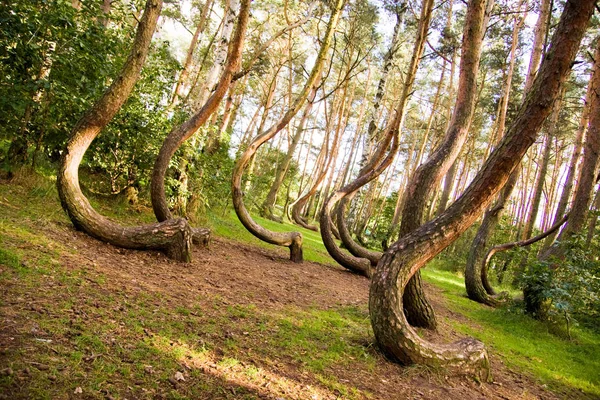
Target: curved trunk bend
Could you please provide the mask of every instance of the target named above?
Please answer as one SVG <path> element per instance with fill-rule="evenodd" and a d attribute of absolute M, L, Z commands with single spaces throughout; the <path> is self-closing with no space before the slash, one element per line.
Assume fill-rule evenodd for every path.
<path fill-rule="evenodd" d="M 119 110 L 130 94 L 138 78 L 146 57 L 162 6 L 162 0 L 147 0 L 144 12 L 139 24 L 131 52 L 120 74 L 97 102 L 86 112 L 73 129 L 62 158 L 57 177 L 57 187 L 62 206 L 77 229 L 81 230 L 98 239 L 116 246 L 133 249 L 155 249 L 163 251 L 170 257 L 182 261 L 190 261 L 191 229 L 184 219 L 172 220 L 162 223 L 130 227 L 121 226 L 96 212 L 82 192 L 79 184 L 78 169 L 84 155 L 92 142 Z"/>
<path fill-rule="evenodd" d="M 242 182 L 242 176 L 245 168 L 260 146 L 272 138 L 283 129 L 298 112 L 307 98 L 310 90 L 320 76 L 322 67 L 331 43 L 342 10 L 345 4 L 345 0 L 337 0 L 329 22 L 326 33 L 311 73 L 302 90 L 291 107 L 279 121 L 257 137 L 251 142 L 245 152 L 241 155 L 234 168 L 232 179 L 232 191 L 233 205 L 240 222 L 255 236 L 262 240 L 272 244 L 288 247 L 290 251 L 290 259 L 295 262 L 303 262 L 302 245 L 302 236 L 300 232 L 274 232 L 263 227 L 253 220 L 243 201 Z"/>
<path fill-rule="evenodd" d="M 153 209 L 157 220 L 161 222 L 174 218 L 168 206 L 164 184 L 165 178 L 171 159 L 180 146 L 194 134 L 208 119 L 215 111 L 224 97 L 231 83 L 234 74 L 239 68 L 241 60 L 244 40 L 249 14 L 250 4 L 249 0 L 243 0 L 239 9 L 239 15 L 238 22 L 232 43 L 228 50 L 226 65 L 214 91 L 198 111 L 184 123 L 171 131 L 163 143 L 154 165 L 151 183 L 151 197 Z M 207 245 L 210 240 L 210 230 L 203 228 L 193 228 L 193 243 Z M 232 4 L 229 18 L 235 17 L 239 3 Z M 230 25 L 233 21 L 227 21 Z"/>
<path fill-rule="evenodd" d="M 490 379 L 490 367 L 487 353 L 482 343 L 472 339 L 465 339 L 451 345 L 437 345 L 420 338 L 407 321 L 403 311 L 402 294 L 410 278 L 475 222 L 500 189 L 505 185 L 510 175 L 537 137 L 540 127 L 549 114 L 568 74 L 594 9 L 595 0 L 569 0 L 566 4 L 545 59 L 531 90 L 504 137 L 467 189 L 448 209 L 431 221 L 421 226 L 392 245 L 384 254 L 371 279 L 369 302 L 371 322 L 377 343 L 386 355 L 405 364 L 416 363 L 453 368 L 463 373 L 474 374 L 485 380 Z"/>

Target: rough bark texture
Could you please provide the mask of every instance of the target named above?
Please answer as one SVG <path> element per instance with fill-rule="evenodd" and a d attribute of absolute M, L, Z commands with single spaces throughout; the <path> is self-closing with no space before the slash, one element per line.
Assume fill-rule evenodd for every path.
<path fill-rule="evenodd" d="M 456 103 L 451 122 L 442 142 L 430 156 L 426 162 L 418 167 L 410 179 L 406 189 L 400 228 L 400 237 L 407 235 L 425 222 L 426 205 L 434 190 L 455 160 L 459 153 L 466 139 L 475 103 L 477 92 L 477 77 L 485 28 L 484 23 L 486 7 L 486 0 L 470 1 L 463 37 L 462 52 Z M 432 307 L 427 303 L 422 287 L 420 275 L 417 271 L 404 294 L 403 304 L 406 311 L 408 321 L 411 325 L 435 329 L 437 324 Z"/>
<path fill-rule="evenodd" d="M 242 223 L 253 235 L 266 242 L 281 246 L 290 247 L 290 259 L 295 262 L 302 262 L 302 235 L 298 232 L 288 232 L 282 233 L 270 231 L 254 221 L 244 204 L 241 184 L 243 172 L 246 166 L 261 145 L 271 139 L 279 132 L 284 129 L 293 117 L 298 113 L 309 94 L 309 92 L 321 74 L 321 70 L 331 42 L 342 10 L 345 4 L 345 0 L 337 0 L 334 7 L 320 50 L 310 75 L 301 92 L 281 119 L 270 128 L 258 135 L 249 145 L 245 152 L 241 155 L 234 168 L 232 180 L 232 194 L 234 208 L 238 217 Z"/>
<path fill-rule="evenodd" d="M 509 178 L 498 199 L 490 210 L 486 212 L 469 251 L 465 268 L 465 284 L 468 297 L 472 300 L 493 306 L 497 304 L 492 296 L 496 294 L 488 281 L 486 271 L 481 268 L 483 264 L 488 242 L 500 220 L 501 214 L 513 191 L 519 176 L 519 172 L 517 168 Z M 550 0 L 542 0 L 541 8 L 535 30 L 533 50 L 530 59 L 529 71 L 525 85 L 525 96 L 530 89 L 538 69 L 543 47 L 545 28 L 549 13 L 549 6 Z M 505 120 L 506 107 L 499 107 L 499 120 Z M 503 127 L 499 126 L 497 136 L 501 137 L 504 133 Z M 510 81 L 505 87 L 505 96 L 509 96 Z M 511 64 L 514 53 L 511 48 Z"/>
<path fill-rule="evenodd" d="M 250 10 L 250 0 L 242 0 L 239 19 L 233 39 L 227 55 L 227 63 L 215 90 L 209 98 L 195 114 L 185 122 L 171 131 L 163 143 L 154 166 L 151 183 L 151 196 L 153 208 L 156 218 L 161 222 L 173 218 L 168 206 L 164 185 L 165 177 L 171 158 L 184 141 L 190 138 L 206 121 L 218 107 L 229 87 L 234 73 L 239 67 L 243 48 L 243 44 Z M 201 244 L 207 244 L 211 233 L 206 229 L 194 229 L 194 241 Z"/>
<path fill-rule="evenodd" d="M 191 229 L 184 219 L 173 220 L 163 223 L 129 227 L 119 225 L 96 212 L 82 192 L 79 184 L 78 169 L 82 159 L 90 144 L 120 109 L 133 89 L 145 60 L 162 6 L 162 0 L 147 0 L 143 16 L 139 22 L 136 35 L 131 52 L 120 74 L 102 96 L 83 116 L 74 127 L 63 154 L 57 178 L 57 185 L 61 203 L 75 227 L 98 239 L 120 247 L 136 249 L 156 249 L 164 251 L 171 258 L 182 261 L 190 261 Z"/>
<path fill-rule="evenodd" d="M 561 234 L 561 238 L 568 238 L 569 235 L 581 232 L 584 226 L 590 207 L 594 185 L 596 181 L 597 172 L 600 159 L 600 39 L 597 39 L 596 50 L 594 54 L 595 63 L 592 78 L 590 82 L 590 115 L 588 128 L 583 151 L 583 161 L 575 194 L 572 207 L 571 216 L 565 229 Z"/>
<path fill-rule="evenodd" d="M 566 3 L 561 19 L 557 27 L 549 50 L 531 90 L 503 139 L 463 194 L 440 216 L 421 226 L 392 245 L 384 254 L 371 279 L 369 302 L 371 321 L 376 340 L 385 355 L 404 364 L 416 363 L 453 368 L 463 373 L 471 373 L 487 380 L 490 375 L 488 356 L 483 344 L 472 339 L 466 339 L 450 345 L 439 345 L 428 342 L 420 337 L 408 323 L 403 311 L 403 291 L 409 280 L 417 271 L 449 245 L 475 221 L 502 187 L 534 141 L 543 122 L 548 116 L 566 78 L 595 5 L 593 0 L 571 0 Z"/>

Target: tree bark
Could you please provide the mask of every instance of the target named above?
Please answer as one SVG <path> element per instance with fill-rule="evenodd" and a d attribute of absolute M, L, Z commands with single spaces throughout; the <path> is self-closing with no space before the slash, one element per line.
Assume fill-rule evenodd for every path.
<path fill-rule="evenodd" d="M 486 0 L 479 0 L 470 2 L 463 34 L 462 55 L 460 63 L 457 97 L 451 123 L 442 142 L 430 156 L 426 162 L 417 168 L 407 185 L 402 213 L 402 220 L 400 226 L 400 237 L 407 235 L 425 222 L 425 214 L 427 201 L 458 155 L 467 137 L 468 129 L 475 104 L 477 93 L 477 77 L 485 28 L 484 23 L 486 8 Z M 437 325 L 432 307 L 426 301 L 421 281 L 420 273 L 416 271 L 414 277 L 408 284 L 408 289 L 404 291 L 403 305 L 407 315 L 408 322 L 413 326 L 435 329 Z"/>
<path fill-rule="evenodd" d="M 154 165 L 151 183 L 151 197 L 154 213 L 159 222 L 173 218 L 168 206 L 164 185 L 165 176 L 171 159 L 182 143 L 190 138 L 206 121 L 218 107 L 229 87 L 234 73 L 239 67 L 250 9 L 249 0 L 242 0 L 239 10 L 239 19 L 233 40 L 226 56 L 227 62 L 214 92 L 194 115 L 181 125 L 172 130 L 164 141 Z M 194 229 L 194 242 L 207 245 L 211 233 L 206 229 Z M 234 15 L 238 10 L 233 10 Z"/>
<path fill-rule="evenodd" d="M 466 190 L 443 214 L 401 238 L 387 250 L 378 265 L 371 280 L 369 299 L 370 317 L 376 341 L 386 356 L 405 364 L 416 363 L 457 369 L 463 373 L 474 374 L 485 380 L 490 379 L 490 368 L 487 352 L 482 343 L 472 339 L 466 339 L 450 345 L 437 345 L 422 339 L 408 323 L 403 311 L 403 292 L 410 279 L 417 271 L 449 245 L 475 221 L 498 192 L 506 183 L 510 175 L 535 139 L 542 124 L 549 114 L 567 76 L 596 3 L 592 0 L 571 0 L 566 3 L 563 14 L 553 37 L 552 44 L 529 94 L 503 139 Z M 469 3 L 469 12 L 477 3 Z"/>
<path fill-rule="evenodd" d="M 266 242 L 281 246 L 290 247 L 290 259 L 295 262 L 302 262 L 302 235 L 298 232 L 291 232 L 281 233 L 268 230 L 254 221 L 244 204 L 241 183 L 243 172 L 246 166 L 261 145 L 271 139 L 284 128 L 298 112 L 308 96 L 311 89 L 321 74 L 321 70 L 336 28 L 342 10 L 345 4 L 345 0 L 337 0 L 334 7 L 320 50 L 310 75 L 301 92 L 281 119 L 268 129 L 253 140 L 237 162 L 234 168 L 232 180 L 232 192 L 234 208 L 238 217 L 242 223 L 253 235 Z"/>
<path fill-rule="evenodd" d="M 465 283 L 467 294 L 470 299 L 484 304 L 495 305 L 494 301 L 491 297 L 496 294 L 487 279 L 486 271 L 481 268 L 484 262 L 483 258 L 490 238 L 499 222 L 502 212 L 513 191 L 519 176 L 518 167 L 511 175 L 494 206 L 485 212 L 483 219 L 470 248 L 465 268 Z M 536 23 L 533 50 L 530 60 L 529 71 L 524 91 L 525 97 L 530 89 L 538 69 L 543 47 L 544 37 L 546 22 L 549 16 L 549 12 L 544 12 L 549 6 L 549 0 L 542 0 L 541 12 Z M 499 121 L 504 121 L 507 108 L 503 102 L 499 110 Z M 509 96 L 511 84 L 507 77 L 503 96 Z M 504 128 L 499 124 L 496 137 L 501 137 L 504 133 Z M 511 46 L 511 66 L 515 55 L 516 47 Z M 515 18 L 515 31 L 522 24 Z M 513 43 L 517 37 L 513 34 Z M 513 74 L 508 74 L 511 79 Z"/>
<path fill-rule="evenodd" d="M 353 257 L 343 252 L 332 237 L 332 223 L 330 214 L 337 202 L 346 197 L 350 199 L 355 195 L 356 191 L 379 176 L 393 161 L 399 145 L 399 135 L 402 128 L 405 115 L 405 109 L 413 87 L 419 63 L 424 47 L 431 17 L 433 0 L 423 0 L 417 36 L 414 45 L 411 60 L 407 70 L 402 91 L 394 116 L 382 131 L 383 137 L 377 146 L 371 158 L 361 169 L 356 179 L 330 196 L 324 206 L 324 210 L 320 218 L 321 234 L 326 248 L 331 256 L 344 267 L 370 278 L 371 272 L 369 265 L 377 264 L 381 254 L 363 248 L 352 239 L 345 221 L 344 213 L 346 202 L 340 204 L 338 214 L 338 228 L 340 236 L 353 255 Z M 386 150 L 389 154 L 384 158 Z M 391 143 L 391 150 L 387 150 Z M 360 258 L 366 256 L 367 260 Z"/>
<path fill-rule="evenodd" d="M 79 184 L 78 169 L 82 159 L 90 144 L 120 109 L 133 89 L 145 60 L 162 6 L 162 0 L 147 0 L 144 13 L 138 25 L 135 39 L 129 56 L 119 75 L 96 103 L 82 116 L 73 129 L 63 154 L 57 177 L 57 186 L 62 206 L 77 229 L 81 230 L 98 239 L 120 247 L 136 249 L 157 249 L 165 252 L 171 258 L 182 261 L 190 261 L 191 229 L 184 219 L 172 220 L 162 223 L 130 227 L 121 226 L 96 212 L 82 192 Z"/>

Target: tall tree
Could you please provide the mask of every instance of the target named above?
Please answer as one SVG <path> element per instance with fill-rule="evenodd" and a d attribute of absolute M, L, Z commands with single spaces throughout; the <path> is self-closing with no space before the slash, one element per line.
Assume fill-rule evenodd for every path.
<path fill-rule="evenodd" d="M 282 117 L 276 123 L 256 137 L 249 145 L 245 152 L 241 155 L 234 168 L 232 180 L 232 193 L 234 209 L 243 225 L 254 235 L 260 239 L 276 245 L 289 247 L 291 261 L 302 262 L 302 235 L 298 232 L 279 233 L 268 230 L 254 221 L 245 206 L 243 200 L 243 194 L 241 188 L 242 176 L 245 168 L 260 146 L 272 138 L 285 128 L 292 118 L 299 112 L 307 98 L 311 89 L 321 74 L 321 70 L 331 44 L 340 15 L 345 4 L 345 0 L 337 0 L 332 7 L 332 13 L 314 65 L 308 78 L 302 90 Z"/>
<path fill-rule="evenodd" d="M 499 301 L 491 297 L 495 294 L 490 285 L 483 285 L 487 280 L 486 276 L 482 277 L 482 270 L 487 244 L 500 219 L 501 213 L 509 199 L 517 182 L 519 175 L 519 168 L 517 168 L 510 177 L 493 206 L 485 212 L 481 224 L 471 245 L 467 259 L 465 270 L 465 284 L 468 297 L 473 300 L 490 305 L 496 305 Z M 540 6 L 540 13 L 536 22 L 534 40 L 524 92 L 526 97 L 531 88 L 540 63 L 549 15 L 550 0 L 542 0 Z M 504 132 L 497 131 L 496 137 L 500 137 Z M 506 112 L 506 107 L 498 111 Z M 508 96 L 510 92 L 506 91 L 504 95 Z M 518 24 L 517 19 L 514 24 Z M 504 116 L 501 121 L 505 120 Z"/>
<path fill-rule="evenodd" d="M 154 165 L 151 184 L 151 198 L 155 215 L 160 222 L 173 218 L 168 206 L 164 185 L 165 175 L 172 157 L 183 142 L 189 139 L 207 120 L 218 107 L 230 86 L 233 75 L 239 67 L 242 54 L 243 45 L 249 14 L 249 0 L 243 0 L 239 11 L 240 15 L 233 41 L 225 56 L 219 53 L 216 63 L 221 66 L 226 62 L 224 70 L 214 91 L 201 106 L 198 111 L 182 124 L 172 130 L 163 143 Z M 205 229 L 195 229 L 194 234 L 194 240 L 199 243 L 207 243 L 210 233 Z M 230 17 L 234 16 L 237 11 L 232 4 Z"/>
<path fill-rule="evenodd" d="M 98 239 L 120 247 L 139 249 L 158 249 L 166 252 L 168 256 L 181 261 L 189 261 L 192 236 L 191 230 L 185 219 L 176 219 L 161 223 L 132 227 L 124 227 L 97 213 L 92 207 L 79 186 L 78 168 L 84 155 L 91 143 L 119 110 L 133 89 L 145 60 L 162 6 L 162 0 L 147 0 L 143 16 L 139 22 L 135 39 L 128 58 L 120 74 L 97 102 L 85 113 L 72 130 L 70 138 L 65 148 L 58 173 L 57 185 L 61 203 L 76 228 L 82 230 Z"/>
<path fill-rule="evenodd" d="M 544 60 L 530 92 L 504 137 L 462 196 L 439 216 L 403 237 L 387 250 L 379 263 L 371 280 L 369 303 L 371 321 L 376 341 L 386 355 L 405 364 L 416 363 L 460 369 L 464 373 L 473 373 L 487 380 L 490 376 L 490 367 L 487 352 L 482 343 L 472 339 L 464 339 L 451 345 L 438 345 L 421 338 L 408 323 L 403 311 L 403 292 L 410 279 L 418 270 L 450 244 L 476 220 L 506 182 L 527 150 L 534 142 L 541 126 L 549 114 L 569 72 L 580 43 L 594 9 L 595 0 L 572 0 L 567 2 L 549 48 L 548 56 Z M 483 6 L 477 1 L 469 2 L 469 8 Z"/>
<path fill-rule="evenodd" d="M 484 24 L 486 7 L 486 1 L 483 0 L 469 4 L 463 35 L 462 51 L 456 102 L 451 123 L 441 143 L 429 157 L 427 161 L 417 168 L 407 184 L 400 228 L 400 237 L 407 235 L 425 222 L 426 205 L 433 192 L 456 159 L 467 137 L 477 94 L 477 77 L 485 28 Z M 422 286 L 420 274 L 417 270 L 405 289 L 403 304 L 409 316 L 408 321 L 414 326 L 422 326 L 434 329 L 436 322 L 432 307 L 426 300 Z"/>

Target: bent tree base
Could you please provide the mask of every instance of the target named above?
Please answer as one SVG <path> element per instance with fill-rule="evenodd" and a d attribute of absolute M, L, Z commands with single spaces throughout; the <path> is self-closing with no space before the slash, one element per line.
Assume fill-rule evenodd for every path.
<path fill-rule="evenodd" d="M 64 151 L 57 178 L 57 188 L 63 207 L 77 229 L 81 230 L 98 239 L 120 247 L 135 249 L 154 249 L 164 251 L 169 257 L 181 261 L 190 262 L 191 256 L 192 230 L 184 219 L 180 219 L 154 224 L 130 227 L 124 227 L 99 214 L 94 210 L 81 190 L 78 175 L 79 166 L 85 153 L 94 139 L 120 109 L 134 87 L 144 63 L 162 6 L 162 0 L 147 0 L 143 16 L 140 20 L 131 52 L 120 74 L 100 98 L 84 115 L 76 124 Z"/>

